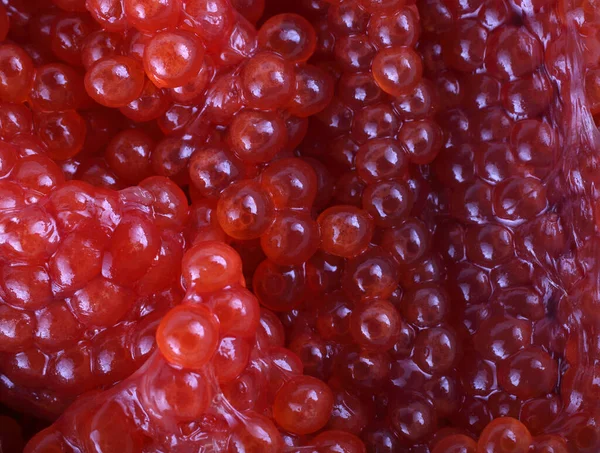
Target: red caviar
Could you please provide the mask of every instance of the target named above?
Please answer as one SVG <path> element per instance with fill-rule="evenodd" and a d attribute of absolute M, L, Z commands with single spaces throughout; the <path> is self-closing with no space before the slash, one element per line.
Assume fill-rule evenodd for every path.
<path fill-rule="evenodd" d="M 0 6 L 0 448 L 9 452 L 128 452 L 163 451 L 371 453 L 504 453 L 597 452 L 600 448 L 598 385 L 598 198 L 600 15 L 595 0 L 566 5 L 556 1 L 455 0 L 5 0 Z M 44 419 L 42 430 L 31 417 Z"/>

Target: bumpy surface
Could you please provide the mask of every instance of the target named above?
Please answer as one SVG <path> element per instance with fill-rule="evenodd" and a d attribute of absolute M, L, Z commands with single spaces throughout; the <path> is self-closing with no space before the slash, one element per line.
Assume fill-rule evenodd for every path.
<path fill-rule="evenodd" d="M 240 453 L 597 453 L 600 449 L 598 308 L 600 304 L 598 178 L 600 163 L 600 7 L 595 1 L 529 0 L 2 0 L 0 10 L 0 451 L 7 453 L 82 453 L 217 452 Z"/>
<path fill-rule="evenodd" d="M 178 279 L 184 241 L 182 231 L 187 218 L 187 202 L 183 193 L 174 183 L 164 177 L 152 177 L 142 181 L 138 187 L 124 190 L 119 193 L 75 181 L 65 183 L 60 169 L 46 156 L 19 157 L 14 148 L 6 146 L 2 157 L 7 176 L 0 182 L 2 194 L 1 226 L 2 282 L 2 305 L 0 309 L 0 396 L 14 407 L 47 417 L 56 417 L 80 394 L 92 389 L 100 389 L 126 377 L 139 367 L 154 347 L 154 331 L 161 316 L 182 298 Z"/>

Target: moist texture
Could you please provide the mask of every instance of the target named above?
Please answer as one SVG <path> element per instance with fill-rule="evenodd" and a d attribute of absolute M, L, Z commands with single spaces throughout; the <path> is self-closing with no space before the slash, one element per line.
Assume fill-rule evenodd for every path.
<path fill-rule="evenodd" d="M 270 452 L 275 453 L 594 453 L 600 451 L 599 351 L 598 181 L 600 93 L 600 10 L 595 1 L 534 0 L 2 0 L 0 8 L 0 451 L 14 453 Z"/>

